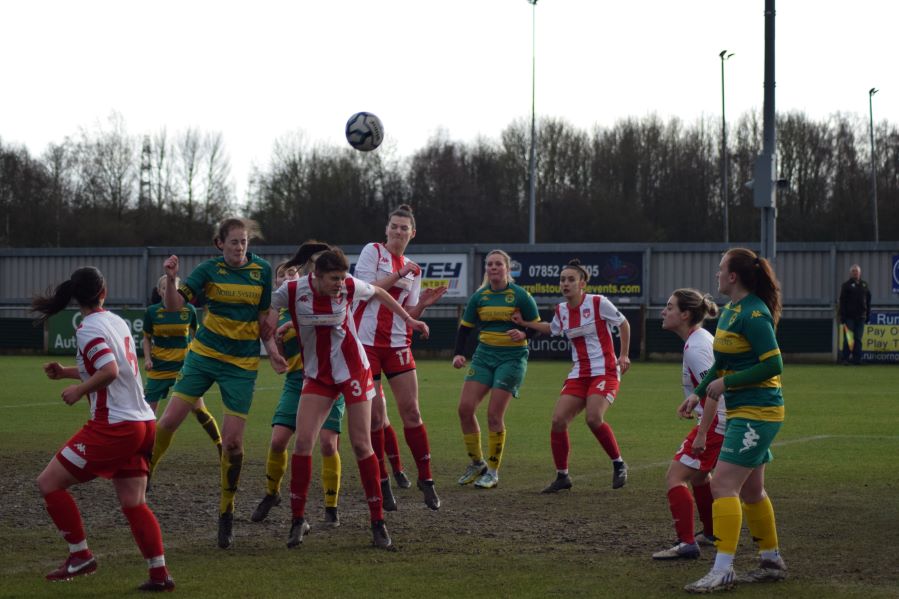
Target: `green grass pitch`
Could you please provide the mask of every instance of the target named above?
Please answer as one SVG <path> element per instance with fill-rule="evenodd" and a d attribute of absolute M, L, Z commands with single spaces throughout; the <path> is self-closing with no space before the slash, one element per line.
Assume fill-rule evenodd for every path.
<path fill-rule="evenodd" d="M 692 424 L 677 419 L 674 411 L 681 400 L 679 363 L 636 363 L 623 380 L 619 397 L 607 416 L 630 467 L 630 480 L 622 490 L 611 490 L 611 465 L 580 417 L 571 425 L 573 490 L 549 497 L 538 491 L 555 476 L 549 443 L 550 414 L 570 363 L 533 360 L 520 398 L 512 403 L 506 417 L 508 437 L 499 488 L 485 492 L 454 484 L 467 462 L 455 410 L 463 376 L 445 360 L 419 362 L 422 412 L 430 435 L 434 473 L 444 506 L 436 514 L 425 508 L 417 489 L 395 490 L 401 507 L 386 517 L 399 552 L 391 553 L 370 549 L 366 509 L 348 439 L 342 445 L 344 479 L 339 500 L 343 526 L 330 531 L 318 525 L 322 502 L 317 459 L 308 509 L 314 529 L 300 550 L 285 549 L 290 513 L 286 499 L 263 523 L 253 524 L 248 518 L 264 491 L 264 466 L 272 416 L 282 382 L 263 362 L 245 439 L 245 459 L 235 522 L 235 547 L 225 552 L 215 546 L 219 470 L 212 445 L 195 422 L 186 420 L 162 464 L 148 498 L 162 525 L 168 563 L 181 595 L 193 597 L 490 597 L 656 597 L 683 596 L 682 586 L 707 572 L 714 552 L 706 549 L 698 562 L 654 564 L 649 555 L 674 541 L 665 495 L 664 469 Z M 774 587 L 736 587 L 733 596 L 846 597 L 899 597 L 899 465 L 899 367 L 883 365 L 857 368 L 787 364 L 783 378 L 787 419 L 775 445 L 767 477 L 790 579 Z M 138 594 L 133 589 L 147 577 L 145 567 L 107 481 L 95 481 L 72 490 L 83 514 L 89 542 L 101 565 L 95 575 L 67 583 L 47 583 L 42 577 L 66 557 L 66 546 L 47 516 L 33 480 L 62 443 L 87 420 L 86 404 L 66 408 L 58 397 L 65 383 L 46 379 L 40 369 L 46 357 L 1 357 L 0 365 L 0 596 L 118 597 Z M 745 528 L 736 563 L 738 571 L 754 564 L 754 549 Z M 388 400 L 408 473 L 415 472 L 392 400 Z M 209 407 L 220 418 L 220 397 L 215 389 L 207 395 Z M 479 412 L 481 427 L 486 428 L 484 405 Z"/>

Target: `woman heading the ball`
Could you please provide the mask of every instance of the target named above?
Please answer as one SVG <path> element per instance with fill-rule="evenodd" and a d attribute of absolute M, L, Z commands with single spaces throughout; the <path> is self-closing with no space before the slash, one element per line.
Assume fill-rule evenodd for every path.
<path fill-rule="evenodd" d="M 706 410 L 710 411 L 709 400 L 718 401 L 727 391 L 727 425 L 712 483 L 714 532 L 717 551 L 713 567 L 707 575 L 685 587 L 688 592 L 704 593 L 731 588 L 737 580 L 733 566 L 744 514 L 752 537 L 758 545 L 760 562 L 757 568 L 740 577 L 739 582 L 777 581 L 786 577 L 786 567 L 780 554 L 774 511 L 764 485 L 766 464 L 772 460 L 770 447 L 784 421 L 784 403 L 781 385 L 783 363 L 775 332 L 782 306 L 780 285 L 769 262 L 748 248 L 733 248 L 723 254 L 717 275 L 719 292 L 731 299 L 721 310 L 713 346 L 715 361 L 708 373 L 687 400 L 686 413 L 706 396 Z M 707 435 L 701 429 L 693 440 L 693 454 L 702 454 L 709 446 Z"/>
<path fill-rule="evenodd" d="M 365 351 L 356 334 L 351 307 L 354 301 L 376 297 L 414 330 L 427 337 L 429 331 L 426 324 L 411 317 L 389 293 L 362 280 L 348 275 L 349 263 L 341 250 L 333 248 L 319 254 L 314 263 L 314 271 L 296 281 L 287 281 L 276 290 L 272 298 L 272 307 L 287 308 L 299 337 L 302 350 L 305 377 L 296 420 L 296 441 L 291 463 L 291 506 L 293 518 L 287 544 L 289 548 L 298 547 L 311 528 L 305 518 L 305 506 L 311 479 L 312 451 L 317 436 L 335 400 L 342 394 L 346 402 L 349 435 L 358 464 L 361 479 L 369 507 L 373 542 L 376 547 L 390 549 L 392 543 L 384 522 L 378 464 L 371 445 L 371 401 L 376 395 Z M 302 262 L 301 257 L 285 263 L 285 267 L 299 266 Z M 269 316 L 272 326 L 277 317 L 274 313 Z"/>
<path fill-rule="evenodd" d="M 418 472 L 418 487 L 423 493 L 425 505 L 434 511 L 440 508 L 440 502 L 431 473 L 430 448 L 427 432 L 420 411 L 415 360 L 411 351 L 412 331 L 408 324 L 375 297 L 357 301 L 353 308 L 358 336 L 364 347 L 370 364 L 377 395 L 372 403 L 372 445 L 379 462 L 381 485 L 385 510 L 392 511 L 398 508 L 392 492 L 384 458 L 386 442 L 395 460 L 399 459 L 395 433 L 389 423 L 381 380 L 382 371 L 390 385 L 403 425 L 404 436 L 414 458 Z M 390 213 L 385 231 L 386 243 L 369 243 L 362 250 L 354 272 L 354 276 L 386 291 L 415 319 L 420 318 L 425 309 L 441 298 L 448 291 L 446 286 L 421 290 L 421 268 L 404 256 L 407 246 L 416 233 L 415 220 L 411 207 L 403 204 Z M 395 475 L 402 486 L 404 475 L 397 461 L 394 465 Z"/>
<path fill-rule="evenodd" d="M 272 334 L 274 329 L 266 321 L 271 299 L 272 273 L 269 262 L 247 251 L 250 237 L 260 237 L 258 226 L 252 219 L 228 218 L 219 225 L 213 241 L 221 256 L 200 263 L 178 287 L 179 257 L 173 254 L 163 262 L 167 278 L 165 302 L 169 309 L 178 310 L 201 294 L 206 298 L 206 316 L 191 344 L 179 377 L 174 385 L 172 397 L 159 421 L 152 462 L 155 467 L 167 450 L 178 427 L 193 410 L 196 403 L 214 383 L 218 383 L 225 409 L 222 429 L 223 449 L 220 467 L 220 498 L 217 542 L 220 548 L 227 549 L 233 545 L 233 513 L 243 459 L 243 437 L 258 372 L 260 338 L 266 344 L 273 367 L 280 373 L 288 366 L 275 347 Z"/>
<path fill-rule="evenodd" d="M 280 308 L 276 339 L 282 355 L 287 361 L 288 367 L 280 399 L 272 419 L 272 434 L 266 462 L 266 493 L 250 517 L 252 522 L 262 522 L 273 508 L 281 503 L 280 489 L 289 461 L 287 447 L 296 429 L 296 419 L 303 382 L 303 363 L 300 341 L 288 310 Z M 325 505 L 324 520 L 327 526 L 339 527 L 338 501 L 342 470 L 338 445 L 345 408 L 345 400 L 341 395 L 334 403 L 319 435 L 319 443 L 322 460 L 321 478 Z M 302 244 L 290 262 L 302 265 L 300 270 L 295 266 L 285 266 L 286 262 L 276 267 L 275 290 L 287 281 L 295 281 L 312 271 L 314 258 L 319 253 L 328 249 L 329 245 L 311 240 Z"/>
<path fill-rule="evenodd" d="M 713 531 L 711 473 L 717 462 L 726 425 L 725 401 L 722 395 L 717 401 L 704 398 L 696 406 L 687 400 L 713 365 L 713 337 L 703 326 L 704 319 L 717 317 L 718 309 L 711 295 L 692 289 L 677 289 L 672 294 L 662 312 L 662 328 L 675 333 L 684 341 L 682 373 L 684 400 L 678 408 L 678 415 L 683 418 L 699 417 L 699 423 L 690 432 L 675 455 L 666 473 L 667 497 L 678 540 L 671 548 L 654 553 L 652 557 L 657 560 L 696 559 L 700 556 L 700 545 L 713 545 Z M 699 453 L 693 452 L 693 441 L 700 432 L 706 435 L 705 449 Z M 694 502 L 703 525 L 702 533 L 694 533 Z M 692 494 L 687 486 L 688 482 L 692 487 Z"/>
<path fill-rule="evenodd" d="M 65 367 L 57 362 L 44 364 L 44 370 L 49 379 L 75 379 L 80 381 L 62 390 L 62 401 L 71 406 L 87 395 L 90 405 L 90 420 L 67 441 L 38 477 L 37 484 L 51 518 L 69 546 L 69 556 L 60 567 L 46 575 L 48 581 L 63 581 L 94 573 L 98 563 L 89 549 L 80 512 L 67 488 L 100 477 L 111 479 L 121 507 L 137 544 L 149 567 L 150 579 L 138 588 L 142 591 L 172 591 L 175 585 L 166 567 L 161 531 L 157 519 L 146 503 L 145 493 L 149 467 L 148 460 L 155 438 L 155 414 L 144 399 L 134 342 L 129 326 L 118 316 L 102 309 L 108 291 L 104 277 L 95 267 L 83 267 L 78 269 L 51 293 L 34 297 L 32 310 L 41 314 L 40 322 L 66 308 L 73 299 L 77 302 L 83 320 L 76 332 L 77 349 L 76 366 Z"/>
<path fill-rule="evenodd" d="M 550 445 L 558 476 L 541 492 L 553 493 L 573 487 L 568 468 L 570 445 L 568 429 L 571 422 L 581 411 L 586 411 L 585 422 L 613 463 L 612 489 L 618 489 L 626 484 L 628 471 L 612 428 L 604 419 L 605 413 L 615 400 L 619 388 L 620 376 L 629 370 L 630 325 L 627 320 L 608 298 L 584 292 L 590 275 L 578 259 L 573 259 L 560 272 L 560 291 L 566 301 L 557 304 L 552 323 L 528 322 L 516 315 L 513 319 L 516 323 L 544 334 L 567 337 L 570 341 L 573 364 L 555 406 L 552 418 Z M 620 357 L 615 355 L 612 327 L 618 327 L 620 339 Z"/>
<path fill-rule="evenodd" d="M 540 318 L 534 298 L 523 288 L 514 284 L 511 274 L 511 258 L 505 251 L 497 249 L 489 252 L 485 260 L 485 275 L 481 286 L 470 298 L 464 311 L 457 335 L 453 367 L 459 369 L 466 365 L 465 350 L 468 337 L 475 328 L 480 328 L 479 341 L 466 375 L 459 402 L 458 412 L 465 446 L 471 462 L 457 482 L 461 485 L 473 484 L 478 488 L 496 488 L 506 437 L 504 414 L 513 397 L 518 397 L 519 389 L 525 378 L 528 357 L 527 332 L 513 323 L 512 316 L 519 311 L 523 322 L 537 322 Z M 489 393 L 490 397 L 488 404 L 488 456 L 485 462 L 481 445 L 481 433 L 476 414 L 477 407 Z"/>

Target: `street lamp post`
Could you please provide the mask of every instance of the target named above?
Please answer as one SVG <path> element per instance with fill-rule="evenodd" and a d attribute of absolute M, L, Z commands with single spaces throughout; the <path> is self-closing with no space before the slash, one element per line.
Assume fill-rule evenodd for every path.
<path fill-rule="evenodd" d="M 535 115 L 535 25 L 536 5 L 538 0 L 527 0 L 532 7 L 532 96 L 531 119 L 530 145 L 529 162 L 529 244 L 536 244 L 536 149 L 535 144 L 536 138 Z"/>
<path fill-rule="evenodd" d="M 873 95 L 880 91 L 872 87 L 869 91 L 869 107 L 870 129 L 871 159 L 871 180 L 874 232 L 875 242 L 879 242 L 878 204 L 877 193 L 877 176 L 874 132 L 873 109 Z"/>
<path fill-rule="evenodd" d="M 727 133 L 725 111 L 725 95 L 724 62 L 733 56 L 735 53 L 728 53 L 727 50 L 722 50 L 719 55 L 721 62 L 721 93 L 722 115 L 722 148 L 721 152 L 722 168 L 722 195 L 723 209 L 724 231 L 724 242 L 729 244 L 729 213 L 728 180 Z"/>

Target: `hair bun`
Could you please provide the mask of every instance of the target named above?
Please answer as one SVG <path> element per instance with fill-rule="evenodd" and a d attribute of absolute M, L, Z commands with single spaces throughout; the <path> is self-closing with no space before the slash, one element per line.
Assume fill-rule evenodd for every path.
<path fill-rule="evenodd" d="M 574 258 L 570 260 L 569 259 L 568 265 L 581 267 L 581 262 L 578 258 Z"/>

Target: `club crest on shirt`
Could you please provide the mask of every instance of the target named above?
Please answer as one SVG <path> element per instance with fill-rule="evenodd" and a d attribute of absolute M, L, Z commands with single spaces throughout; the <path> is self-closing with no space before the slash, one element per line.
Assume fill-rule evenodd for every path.
<path fill-rule="evenodd" d="M 257 270 L 253 270 L 249 272 L 250 278 L 256 281 L 260 281 L 261 279 L 261 271 Z"/>
<path fill-rule="evenodd" d="M 590 318 L 591 314 L 591 310 L 589 309 L 584 309 L 582 312 L 582 313 L 583 318 Z"/>
<path fill-rule="evenodd" d="M 189 320 L 189 312 L 186 310 L 182 310 L 179 316 L 180 320 L 185 321 Z"/>
<path fill-rule="evenodd" d="M 505 297 L 505 301 L 507 304 L 511 304 L 515 302 L 515 296 L 511 294 L 507 294 Z"/>

